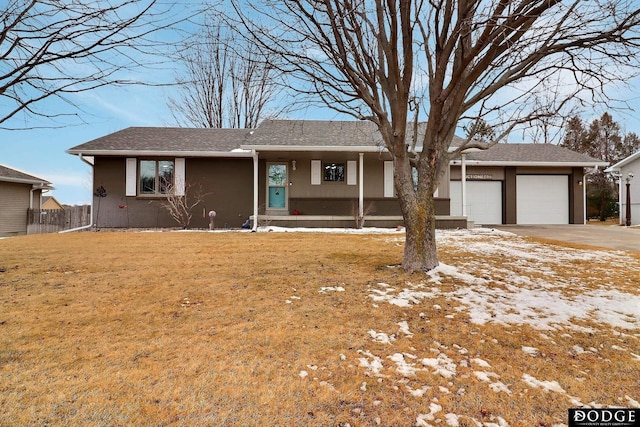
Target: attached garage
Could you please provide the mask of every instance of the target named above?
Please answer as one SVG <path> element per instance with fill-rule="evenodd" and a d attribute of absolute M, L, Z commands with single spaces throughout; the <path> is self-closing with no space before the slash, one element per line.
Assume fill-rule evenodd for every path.
<path fill-rule="evenodd" d="M 569 209 L 570 205 L 569 188 L 569 176 L 565 175 L 518 175 L 516 178 L 516 210 L 517 224 L 569 224 Z"/>
<path fill-rule="evenodd" d="M 502 224 L 503 220 L 503 188 L 502 181 L 466 181 L 466 202 L 467 206 L 466 211 L 468 220 L 480 225 L 491 225 Z M 462 201 L 462 186 L 461 181 L 452 181 L 450 186 L 451 210 L 451 216 L 463 216 Z"/>
<path fill-rule="evenodd" d="M 607 163 L 553 144 L 497 144 L 486 150 L 470 150 L 451 162 L 450 211 L 452 215 L 462 215 L 461 181 L 466 178 L 466 213 L 469 220 L 482 225 L 507 224 L 537 225 L 568 224 L 581 224 L 585 222 L 585 182 L 589 170 L 607 165 Z"/>

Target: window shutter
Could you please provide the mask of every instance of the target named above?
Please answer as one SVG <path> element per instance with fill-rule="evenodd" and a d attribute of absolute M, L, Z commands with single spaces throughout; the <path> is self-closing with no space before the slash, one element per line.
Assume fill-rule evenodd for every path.
<path fill-rule="evenodd" d="M 384 197 L 394 197 L 394 190 L 393 173 L 394 175 L 393 166 L 393 161 L 384 161 Z"/>
<path fill-rule="evenodd" d="M 357 185 L 357 162 L 355 161 L 348 161 L 347 164 L 347 185 Z"/>
<path fill-rule="evenodd" d="M 125 182 L 126 180 L 125 189 L 125 196 L 137 196 L 137 158 L 126 158 L 126 175 Z"/>
<path fill-rule="evenodd" d="M 175 183 L 174 183 L 176 195 L 179 196 L 184 196 L 185 194 L 186 185 L 185 158 L 176 158 L 175 161 Z"/>
<path fill-rule="evenodd" d="M 321 183 L 321 161 L 319 160 L 312 160 L 311 163 L 311 185 L 320 185 Z"/>

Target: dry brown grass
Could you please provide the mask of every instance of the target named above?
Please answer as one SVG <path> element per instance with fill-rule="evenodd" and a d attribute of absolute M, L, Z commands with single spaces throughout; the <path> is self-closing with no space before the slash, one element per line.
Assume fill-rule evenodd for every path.
<path fill-rule="evenodd" d="M 640 400 L 640 347 L 640 331 L 617 328 L 592 320 L 576 320 L 585 330 L 559 328 L 542 332 L 528 325 L 476 324 L 459 307 L 462 303 L 444 295 L 464 286 L 453 276 L 442 276 L 439 294 L 407 307 L 374 302 L 370 295 L 384 283 L 398 290 L 424 282 L 424 291 L 432 287 L 423 274 L 408 275 L 393 267 L 402 257 L 402 242 L 385 236 L 296 233 L 105 233 L 30 236 L 0 240 L 0 426 L 375 426 L 412 426 L 426 413 L 425 424 L 448 425 L 444 414 L 456 414 L 459 427 L 506 421 L 511 426 L 548 426 L 565 422 L 571 396 L 587 404 L 630 406 L 628 398 Z M 640 257 L 626 254 L 630 271 L 608 267 L 609 261 L 571 261 L 553 273 L 588 289 L 599 290 L 605 282 L 628 294 L 639 295 Z M 548 278 L 548 270 L 531 271 L 503 254 L 478 254 L 448 242 L 441 244 L 440 260 L 451 266 L 471 262 L 466 270 L 492 281 L 494 287 L 508 286 L 509 271 L 523 270 L 532 278 Z M 455 366 L 455 374 L 448 378 L 418 360 L 439 358 Z M 565 394 L 533 387 L 523 380 L 524 373 L 542 381 L 558 381 Z M 388 356 L 400 354 L 417 369 L 412 375 L 399 372 Z M 374 341 L 368 331 L 384 331 L 395 338 L 391 344 Z M 377 354 L 385 365 L 378 375 L 364 365 Z M 490 383 L 479 379 L 477 372 L 488 372 L 492 383 L 500 382 L 508 391 L 492 391 Z M 407 322 L 413 337 L 398 329 L 401 321 Z M 344 291 L 319 291 L 326 287 L 344 287 Z M 524 353 L 523 346 L 536 347 L 535 354 Z M 476 358 L 488 362 L 490 367 L 479 366 Z M 571 288 L 560 290 L 571 298 Z"/>

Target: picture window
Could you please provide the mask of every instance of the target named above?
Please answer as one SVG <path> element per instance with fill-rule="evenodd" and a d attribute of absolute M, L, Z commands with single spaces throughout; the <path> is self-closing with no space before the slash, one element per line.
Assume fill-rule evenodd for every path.
<path fill-rule="evenodd" d="M 323 182 L 345 182 L 345 172 L 346 168 L 344 163 L 323 163 Z"/>

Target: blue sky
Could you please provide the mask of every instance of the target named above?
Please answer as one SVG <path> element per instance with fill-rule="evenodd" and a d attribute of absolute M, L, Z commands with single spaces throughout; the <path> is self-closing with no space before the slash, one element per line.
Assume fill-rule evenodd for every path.
<path fill-rule="evenodd" d="M 53 195 L 60 203 L 71 204 L 90 203 L 92 191 L 91 174 L 90 167 L 77 157 L 67 154 L 66 150 L 74 146 L 130 126 L 164 126 L 170 124 L 163 88 L 133 87 L 103 88 L 97 91 L 77 95 L 74 100 L 83 111 L 75 111 L 85 123 L 50 129 L 16 130 L 10 131 L 0 130 L 0 164 L 34 175 L 52 182 L 55 188 L 49 195 Z M 63 108 L 68 109 L 61 101 L 50 100 L 40 106 L 42 110 L 56 111 Z M 23 117 L 11 121 L 18 126 L 37 126 L 41 121 Z"/>

